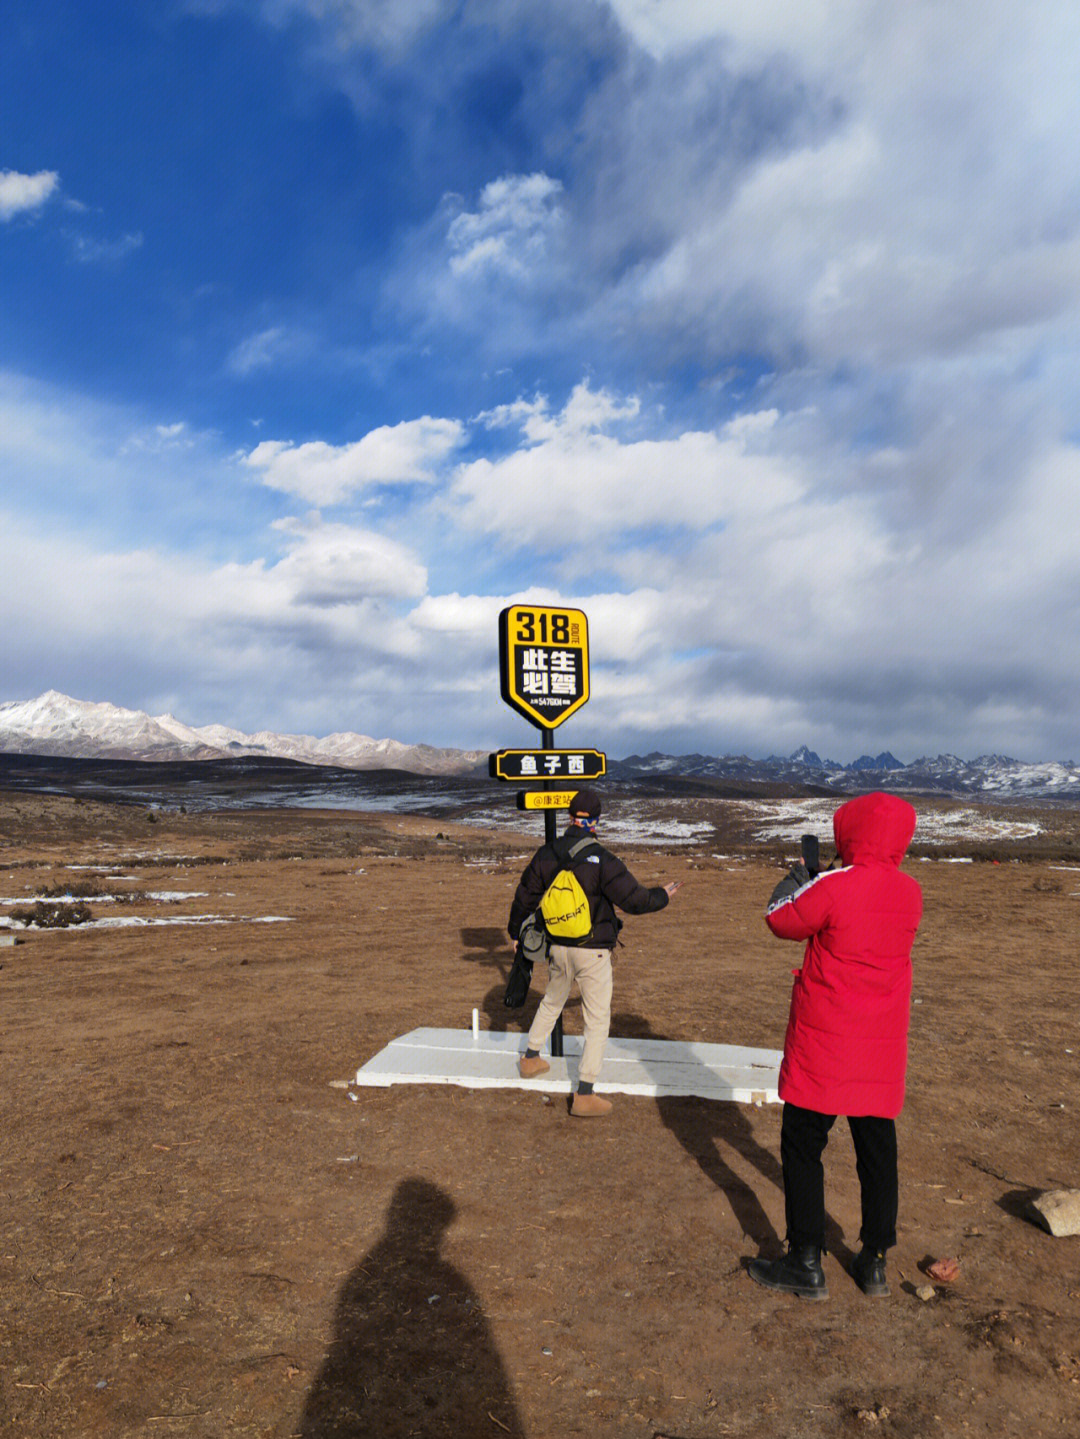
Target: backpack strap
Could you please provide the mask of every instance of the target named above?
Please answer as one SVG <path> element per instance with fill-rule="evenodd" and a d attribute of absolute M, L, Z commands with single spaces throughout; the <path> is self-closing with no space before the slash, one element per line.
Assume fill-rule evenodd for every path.
<path fill-rule="evenodd" d="M 592 836 L 587 835 L 575 841 L 567 848 L 566 841 L 568 837 L 564 835 L 555 841 L 551 847 L 561 865 L 565 866 L 575 861 L 580 853 L 591 847 L 599 847 L 598 841 Z"/>

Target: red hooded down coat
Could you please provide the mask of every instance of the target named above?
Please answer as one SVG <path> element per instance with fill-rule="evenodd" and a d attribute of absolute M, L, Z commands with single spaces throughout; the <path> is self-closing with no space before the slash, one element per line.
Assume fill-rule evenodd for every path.
<path fill-rule="evenodd" d="M 808 939 L 802 969 L 796 973 L 779 1080 L 780 1099 L 828 1115 L 897 1117 L 903 1105 L 912 976 L 911 950 L 922 912 L 921 886 L 899 870 L 900 862 L 915 830 L 916 812 L 906 801 L 886 793 L 873 793 L 850 800 L 834 814 L 834 840 L 844 868 L 829 870 L 769 907 L 767 923 L 774 934 L 790 940 Z"/>

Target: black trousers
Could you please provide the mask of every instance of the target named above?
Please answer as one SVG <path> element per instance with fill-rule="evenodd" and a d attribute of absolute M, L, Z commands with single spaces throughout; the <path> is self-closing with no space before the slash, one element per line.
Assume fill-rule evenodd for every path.
<path fill-rule="evenodd" d="M 784 1181 L 787 1236 L 790 1245 L 823 1247 L 825 1230 L 824 1174 L 822 1155 L 836 1117 L 784 1103 L 781 1137 L 781 1157 Z M 883 1251 L 896 1244 L 896 1223 L 898 1207 L 898 1175 L 895 1121 L 871 1116 L 848 1117 L 861 1191 L 861 1244 Z"/>

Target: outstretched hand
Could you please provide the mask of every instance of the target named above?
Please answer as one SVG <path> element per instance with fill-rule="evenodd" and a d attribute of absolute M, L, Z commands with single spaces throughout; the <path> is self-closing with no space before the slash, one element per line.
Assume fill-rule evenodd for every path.
<path fill-rule="evenodd" d="M 662 887 L 670 899 L 682 885 L 683 881 L 677 881 L 675 882 L 670 882 L 662 886 Z"/>

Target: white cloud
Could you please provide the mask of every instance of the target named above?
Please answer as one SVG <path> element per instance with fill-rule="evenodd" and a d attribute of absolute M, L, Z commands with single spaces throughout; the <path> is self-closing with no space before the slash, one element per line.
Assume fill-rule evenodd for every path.
<path fill-rule="evenodd" d="M 100 239 L 82 235 L 74 235 L 70 237 L 74 258 L 80 263 L 88 264 L 103 263 L 117 263 L 143 247 L 144 238 L 141 232 L 125 234 L 115 239 Z"/>
<path fill-rule="evenodd" d="M 590 617 L 594 699 L 574 730 L 618 754 L 641 746 L 760 752 L 810 741 L 842 758 L 886 744 L 908 758 L 944 725 L 959 752 L 1020 748 L 1030 758 L 1066 757 L 1072 719 L 1055 702 L 1080 671 L 1080 599 L 1080 558 L 1080 452 L 1067 446 L 1046 455 L 1019 478 L 1009 504 L 941 554 L 897 537 L 875 495 L 831 500 L 810 484 L 760 489 L 719 528 L 698 527 L 674 554 L 665 539 L 639 533 L 634 550 L 620 553 L 605 525 L 563 531 L 564 544 L 585 577 L 601 562 L 620 571 L 619 588 L 523 583 L 508 595 L 430 592 L 425 556 L 373 530 L 307 519 L 276 522 L 279 554 L 242 562 L 218 564 L 164 547 L 103 550 L 54 526 L 46 532 L 5 516 L 10 562 L 0 577 L 0 600 L 8 617 L 7 670 L 27 693 L 50 686 L 97 695 L 110 675 L 124 675 L 127 690 L 104 697 L 133 700 L 131 685 L 189 695 L 188 714 L 231 720 L 240 698 L 254 727 L 351 728 L 403 738 L 473 745 L 502 736 L 495 669 L 497 614 L 510 600 L 576 604 Z M 785 436 L 782 422 L 756 421 L 775 442 Z M 1054 633 L 1053 646 L 1033 644 L 1032 635 Z"/>
<path fill-rule="evenodd" d="M 410 614 L 410 620 L 418 629 L 439 637 L 440 644 L 450 637 L 478 640 L 496 633 L 498 613 L 511 601 L 496 597 L 455 593 L 439 595 L 426 595 Z M 556 603 L 558 596 L 551 596 Z"/>
<path fill-rule="evenodd" d="M 547 398 L 539 395 L 532 402 L 521 399 L 480 414 L 476 419 L 492 429 L 519 426 L 527 441 L 533 444 L 561 438 L 570 440 L 601 429 L 619 421 L 632 419 L 640 413 L 640 400 L 635 396 L 620 400 L 606 390 L 593 391 L 586 380 L 574 388 L 562 412 L 553 417 Z"/>
<path fill-rule="evenodd" d="M 289 552 L 274 568 L 275 578 L 288 588 L 298 604 L 320 607 L 352 603 L 370 598 L 391 599 L 415 598 L 426 593 L 427 571 L 410 549 L 376 532 L 338 524 L 326 524 L 314 516 L 305 521 L 285 519 L 274 522 L 274 527 L 290 537 Z"/>
<path fill-rule="evenodd" d="M 667 106 L 652 101 L 653 124 L 631 153 L 621 149 L 617 95 L 595 117 L 611 126 L 621 179 L 604 185 L 611 225 L 628 234 L 660 226 L 659 253 L 622 278 L 620 314 L 633 314 L 715 352 L 758 348 L 784 359 L 801 351 L 822 362 L 916 362 L 929 356 L 973 351 L 995 336 L 1019 331 L 1029 347 L 1039 326 L 1075 314 L 1080 300 L 1080 207 L 1071 140 L 1080 125 L 1080 93 L 1073 74 L 1080 24 L 1076 7 L 1055 2 L 1023 12 L 1002 3 L 880 5 L 871 3 L 653 4 L 638 0 L 612 0 L 632 34 L 662 58 L 654 85 L 670 84 L 678 66 L 695 76 L 680 116 L 685 123 L 710 94 L 719 102 L 740 75 L 752 103 L 789 111 L 769 143 L 703 171 L 710 136 L 683 127 L 676 148 Z M 788 67 L 784 84 L 762 67 L 771 54 Z"/>
<path fill-rule="evenodd" d="M 122 456 L 137 452 L 159 455 L 178 450 L 191 450 L 211 439 L 207 435 L 193 432 L 184 421 L 176 421 L 171 423 L 162 423 L 141 428 L 130 435 L 119 448 L 118 454 Z"/>
<path fill-rule="evenodd" d="M 0 600 L 17 632 L 6 647 L 8 676 L 53 673 L 70 692 L 84 693 L 97 674 L 96 689 L 112 674 L 124 673 L 126 685 L 151 690 L 162 685 L 191 696 L 214 691 L 231 706 L 256 700 L 270 724 L 279 701 L 268 700 L 287 675 L 310 695 L 316 690 L 325 714 L 327 691 L 341 686 L 342 695 L 372 689 L 371 707 L 389 720 L 405 676 L 394 682 L 393 667 L 416 658 L 417 638 L 399 618 L 394 601 L 424 593 L 425 569 L 408 549 L 374 533 L 311 521 L 278 525 L 284 552 L 279 558 L 213 565 L 200 557 L 159 547 L 105 551 L 56 527 L 43 531 L 5 514 L 3 527 L 14 556 L 0 576 Z"/>
<path fill-rule="evenodd" d="M 967 754 L 1004 749 L 1034 759 L 1070 756 L 1080 649 L 1080 449 L 1032 429 L 1010 453 L 970 452 L 983 410 L 940 417 L 909 440 L 852 459 L 815 416 L 747 409 L 716 431 L 663 432 L 635 398 L 580 384 L 559 410 L 537 397 L 486 414 L 494 438 L 517 443 L 501 458 L 459 466 L 452 479 L 418 489 L 406 518 L 408 538 L 314 516 L 275 520 L 268 493 L 262 525 L 233 519 L 231 537 L 217 532 L 233 511 L 236 472 L 211 442 L 174 417 L 135 429 L 131 416 L 0 376 L 0 461 L 11 480 L 0 603 L 5 615 L 5 698 L 56 688 L 131 704 L 142 694 L 188 694 L 185 714 L 261 728 L 345 729 L 471 746 L 506 738 L 496 676 L 496 615 L 511 600 L 574 604 L 590 616 L 594 698 L 573 731 L 616 754 L 643 747 L 769 752 L 807 741 L 841 759 L 887 747 L 907 759 L 936 746 Z M 186 535 L 153 502 L 199 483 L 215 494 L 215 509 Z M 159 526 L 138 546 L 119 527 L 140 494 Z M 966 462 L 978 477 L 998 458 L 1011 480 L 986 497 L 962 479 Z M 944 453 L 960 478 L 945 490 L 936 465 Z M 497 574 L 489 586 L 460 584 L 472 572 Z M 52 497 L 38 522 L 28 518 L 45 491 Z M 93 505 L 106 492 L 124 505 Z M 933 384 L 911 407 L 933 402 Z"/>
<path fill-rule="evenodd" d="M 455 276 L 464 277 L 488 270 L 503 271 L 512 275 L 527 276 L 546 259 L 551 235 L 560 227 L 563 217 L 557 200 L 562 191 L 561 183 L 542 173 L 527 175 L 508 175 L 487 184 L 481 193 L 477 212 L 461 212 L 451 221 L 447 233 L 447 242 L 451 251 L 450 268 Z"/>
<path fill-rule="evenodd" d="M 262 0 L 262 10 L 273 21 L 284 24 L 295 13 L 305 14 L 329 28 L 334 38 L 335 48 L 342 49 L 353 46 L 373 47 L 397 55 L 439 16 L 443 8 L 441 0 Z"/>
<path fill-rule="evenodd" d="M 41 171 L 34 174 L 22 174 L 17 171 L 0 171 L 0 222 L 8 221 L 17 215 L 40 209 L 55 192 L 59 184 L 59 175 L 52 171 Z"/>
<path fill-rule="evenodd" d="M 1003 342 L 1031 350 L 1074 318 L 1080 298 L 1080 200 L 1073 140 L 1080 127 L 1080 88 L 1074 83 L 1080 11 L 1071 0 L 1018 8 L 1005 0 L 915 0 L 902 4 L 868 0 L 618 0 L 552 10 L 547 50 L 528 24 L 528 9 L 506 0 L 448 11 L 433 0 L 267 0 L 263 10 L 281 19 L 303 12 L 325 38 L 322 56 L 345 93 L 370 95 L 352 46 L 375 47 L 415 89 L 427 124 L 497 48 L 519 63 L 514 41 L 526 34 L 554 74 L 560 43 L 595 47 L 596 78 L 545 103 L 541 78 L 522 103 L 535 139 L 531 171 L 500 174 L 473 200 L 448 199 L 400 252 L 383 292 L 427 334 L 444 322 L 471 335 L 486 361 L 572 346 L 591 357 L 614 343 L 647 361 L 727 364 L 738 353 L 817 365 L 914 364 Z M 446 66 L 432 74 L 426 45 L 434 26 L 445 26 Z M 605 11 L 621 26 L 629 44 L 617 47 Z M 414 41 L 419 70 L 406 68 Z"/>
<path fill-rule="evenodd" d="M 244 339 L 232 351 L 228 360 L 228 368 L 235 374 L 245 377 L 257 371 L 270 368 L 283 359 L 307 347 L 307 343 L 280 326 L 274 326 L 263 330 Z"/>
<path fill-rule="evenodd" d="M 632 38 L 657 60 L 720 38 L 730 47 L 736 60 L 747 65 L 779 52 L 794 54 L 806 66 L 815 67 L 834 62 L 839 54 L 852 55 L 852 46 L 882 9 L 876 0 L 726 0 L 722 7 L 713 0 L 608 0 L 611 8 Z"/>
<path fill-rule="evenodd" d="M 259 472 L 264 484 L 317 505 L 336 505 L 344 502 L 365 489 L 378 485 L 429 484 L 448 456 L 465 441 L 464 426 L 458 421 L 427 417 L 376 428 L 354 443 L 336 447 L 317 440 L 298 445 L 283 441 L 263 441 L 241 460 L 244 465 Z"/>
<path fill-rule="evenodd" d="M 459 519 L 472 528 L 498 534 L 505 544 L 540 546 L 547 551 L 585 548 L 604 556 L 612 549 L 612 537 L 629 530 L 685 526 L 702 529 L 754 513 L 769 512 L 796 499 L 803 487 L 795 466 L 780 464 L 754 441 L 754 426 L 744 419 L 719 433 L 687 432 L 668 439 L 637 439 L 625 443 L 603 431 L 612 422 L 637 415 L 637 402 L 625 403 L 584 384 L 577 386 L 561 414 L 551 416 L 544 401 L 493 413 L 490 423 L 505 424 L 512 415 L 522 425 L 528 444 L 502 458 L 477 460 L 459 466 L 452 489 Z M 776 416 L 757 419 L 757 426 L 768 434 Z"/>
<path fill-rule="evenodd" d="M 501 366 L 520 351 L 543 347 L 543 322 L 553 307 L 575 313 L 579 297 L 578 261 L 566 249 L 574 225 L 565 208 L 563 182 L 542 171 L 503 174 L 483 185 L 472 210 L 460 194 L 446 193 L 429 219 L 404 238 L 383 281 L 383 300 L 424 343 L 444 344 L 449 332 L 457 345 L 465 335 L 474 363 L 483 366 L 489 356 Z M 551 335 L 562 333 L 562 326 L 555 326 Z"/>
<path fill-rule="evenodd" d="M 1052 719 L 1056 702 L 1067 712 L 1080 670 L 1080 468 L 1080 451 L 1070 444 L 1034 449 L 1031 436 L 1007 457 L 1013 483 L 984 504 L 971 486 L 943 506 L 939 475 L 920 515 L 894 504 L 896 489 L 914 494 L 920 468 L 941 451 L 942 437 L 865 456 L 861 473 L 890 475 L 862 488 L 849 457 L 810 446 L 815 430 L 776 413 L 747 413 L 715 435 L 686 433 L 663 441 L 620 441 L 584 428 L 572 436 L 540 400 L 495 411 L 486 420 L 534 427 L 521 449 L 503 460 L 462 466 L 454 486 L 464 522 L 497 532 L 501 543 L 531 545 L 557 556 L 564 597 L 589 613 L 596 677 L 589 721 L 652 749 L 657 732 L 693 748 L 791 749 L 808 739 L 842 758 L 888 745 L 909 759 L 933 746 L 928 735 L 948 733 L 950 747 L 969 754 L 1002 748 L 1036 759 L 1070 750 L 1068 727 Z M 591 575 L 613 571 L 621 581 L 619 593 L 589 593 Z M 1031 646 L 1033 633 L 1054 633 L 1052 653 Z M 664 518 L 685 523 L 677 540 L 663 526 Z M 619 535 L 634 530 L 629 549 Z"/>

